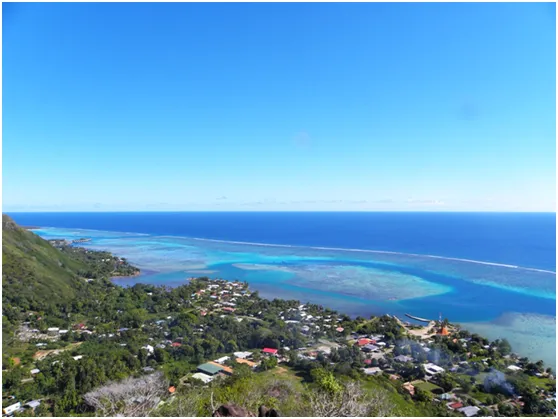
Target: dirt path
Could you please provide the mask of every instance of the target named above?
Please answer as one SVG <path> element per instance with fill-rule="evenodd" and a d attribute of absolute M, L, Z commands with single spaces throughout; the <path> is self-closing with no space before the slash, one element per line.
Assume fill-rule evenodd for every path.
<path fill-rule="evenodd" d="M 41 360 L 45 358 L 50 355 L 56 355 L 68 350 L 74 349 L 75 348 L 82 344 L 84 342 L 78 342 L 76 343 L 71 344 L 67 347 L 58 349 L 48 350 L 37 351 L 33 356 L 34 361 L 35 360 Z"/>
<path fill-rule="evenodd" d="M 431 337 L 436 334 L 435 327 L 436 323 L 433 321 L 429 322 L 427 326 L 424 326 L 420 329 L 411 329 L 406 326 L 400 319 L 394 316 L 397 322 L 410 334 L 414 336 L 420 337 L 422 339 L 426 339 Z"/>

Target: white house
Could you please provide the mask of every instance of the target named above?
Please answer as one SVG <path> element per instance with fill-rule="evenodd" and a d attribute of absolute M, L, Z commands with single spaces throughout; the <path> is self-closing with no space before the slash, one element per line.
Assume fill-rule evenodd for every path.
<path fill-rule="evenodd" d="M 513 371 L 520 371 L 523 369 L 515 365 L 511 365 L 506 368 Z"/>
<path fill-rule="evenodd" d="M 222 357 L 218 359 L 214 360 L 214 362 L 221 364 L 223 364 L 228 360 L 231 358 L 229 356 L 225 356 L 223 357 Z"/>
<path fill-rule="evenodd" d="M 33 375 L 40 373 L 40 370 L 36 368 L 34 369 L 33 369 L 29 372 Z"/>
<path fill-rule="evenodd" d="M 149 353 L 153 354 L 154 353 L 154 349 L 153 346 L 149 345 L 145 345 L 147 346 L 142 347 L 142 349 L 146 349 Z"/>
<path fill-rule="evenodd" d="M 424 364 L 424 368 L 427 374 L 432 375 L 433 375 L 445 372 L 444 368 L 438 366 L 432 363 L 426 363 L 428 364 Z"/>
<path fill-rule="evenodd" d="M 36 408 L 41 404 L 40 400 L 34 400 L 27 402 L 25 406 L 27 406 L 34 410 Z"/>
<path fill-rule="evenodd" d="M 3 409 L 3 413 L 6 415 L 10 415 L 21 409 L 21 404 L 22 403 L 18 402 Z"/>
<path fill-rule="evenodd" d="M 202 372 L 198 372 L 194 374 L 192 374 L 192 378 L 195 378 L 202 381 L 206 384 L 212 382 L 215 377 L 205 374 Z"/>
<path fill-rule="evenodd" d="M 375 375 L 383 372 L 382 371 L 379 367 L 371 367 L 369 368 L 364 368 L 363 370 L 366 375 Z"/>
<path fill-rule="evenodd" d="M 470 417 L 474 416 L 478 413 L 480 409 L 478 407 L 474 406 L 467 406 L 465 407 L 459 408 L 458 411 L 464 414 L 468 417 Z"/>
<path fill-rule="evenodd" d="M 253 354 L 250 352 L 234 352 L 233 355 L 237 358 L 245 359 L 251 356 Z"/>

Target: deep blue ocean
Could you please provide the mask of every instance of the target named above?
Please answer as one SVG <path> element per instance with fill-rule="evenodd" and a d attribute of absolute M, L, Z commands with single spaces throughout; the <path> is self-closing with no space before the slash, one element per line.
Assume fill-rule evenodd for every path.
<path fill-rule="evenodd" d="M 182 284 L 190 276 L 205 276 L 245 280 L 265 298 L 292 298 L 320 303 L 351 315 L 392 314 L 402 316 L 406 313 L 428 318 L 437 318 L 439 314 L 493 339 L 506 337 L 516 351 L 555 366 L 556 340 L 556 219 L 555 213 L 460 213 L 264 212 L 102 213 L 9 213 L 19 225 L 41 227 L 36 233 L 46 238 L 93 238 L 85 246 L 95 249 L 106 249 L 125 257 L 142 269 L 141 277 L 114 280 L 124 286 L 139 282 L 174 286 Z"/>

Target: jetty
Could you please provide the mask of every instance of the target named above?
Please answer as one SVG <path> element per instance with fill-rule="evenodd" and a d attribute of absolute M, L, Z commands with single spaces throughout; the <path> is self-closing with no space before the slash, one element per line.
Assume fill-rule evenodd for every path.
<path fill-rule="evenodd" d="M 411 315 L 412 314 L 405 313 L 405 317 L 406 316 L 412 319 L 417 321 L 426 323 L 430 323 L 432 320 L 422 318 Z"/>

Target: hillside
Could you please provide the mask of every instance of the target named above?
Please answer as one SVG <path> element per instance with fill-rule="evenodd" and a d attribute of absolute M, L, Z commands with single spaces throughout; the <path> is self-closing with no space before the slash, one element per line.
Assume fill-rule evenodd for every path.
<path fill-rule="evenodd" d="M 2 215 L 2 281 L 4 313 L 10 315 L 10 306 L 19 312 L 23 310 L 41 310 L 50 305 L 70 301 L 86 288 L 86 282 L 78 278 L 78 271 L 87 268 L 85 264 L 71 258 L 52 246 L 49 242 L 32 233 L 20 227 L 7 215 Z"/>

